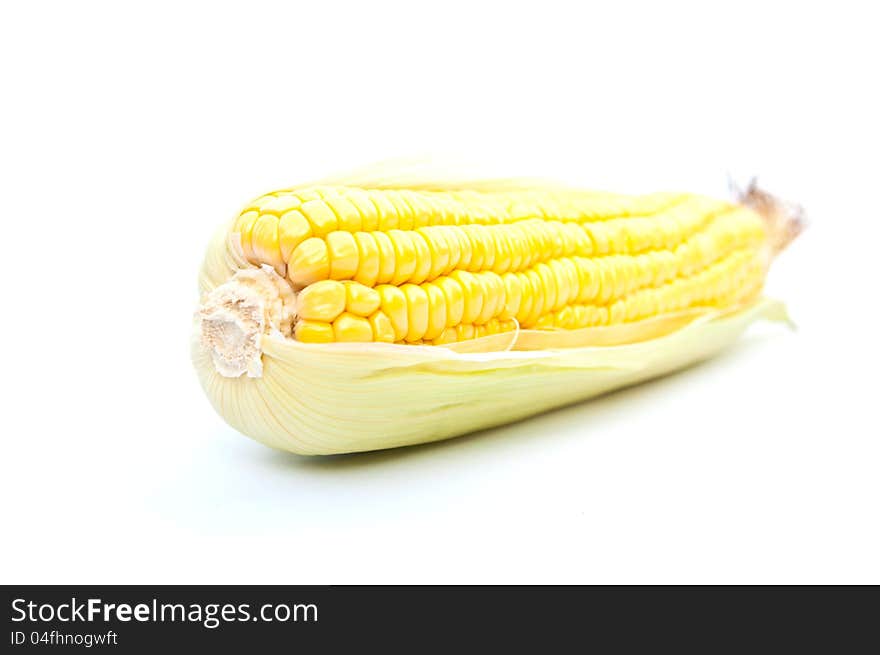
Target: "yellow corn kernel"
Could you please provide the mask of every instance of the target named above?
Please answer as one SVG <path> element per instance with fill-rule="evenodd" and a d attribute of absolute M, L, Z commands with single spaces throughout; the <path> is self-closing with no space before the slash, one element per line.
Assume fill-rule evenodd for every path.
<path fill-rule="evenodd" d="M 473 339 L 475 336 L 475 329 L 473 324 L 467 324 L 463 323 L 456 326 L 457 340 L 462 341 Z"/>
<path fill-rule="evenodd" d="M 593 300 L 597 297 L 599 290 L 599 278 L 596 264 L 593 259 L 583 258 L 576 259 L 577 266 L 578 278 L 578 294 L 576 300 L 579 303 L 585 303 Z"/>
<path fill-rule="evenodd" d="M 357 282 L 348 281 L 343 283 L 345 298 L 345 308 L 347 312 L 366 317 L 370 316 L 379 309 L 381 302 L 379 293 L 374 289 L 366 286 Z"/>
<path fill-rule="evenodd" d="M 617 300 L 609 306 L 609 322 L 612 324 L 622 323 L 625 319 L 626 311 L 624 300 Z"/>
<path fill-rule="evenodd" d="M 514 316 L 520 325 L 524 325 L 531 314 L 533 306 L 533 302 L 530 284 L 528 277 L 523 273 L 510 274 L 515 278 L 516 282 L 511 283 L 511 289 L 508 289 L 507 296 L 509 300 L 516 297 L 516 290 L 512 287 L 518 287 L 519 291 L 519 306 Z"/>
<path fill-rule="evenodd" d="M 485 324 L 504 308 L 505 299 L 503 282 L 499 276 L 491 271 L 487 271 L 479 274 L 475 274 L 477 281 L 481 288 L 483 301 L 480 312 L 475 320 L 476 324 Z"/>
<path fill-rule="evenodd" d="M 566 248 L 566 241 L 564 238 L 564 224 L 559 221 L 550 221 L 546 224 L 552 245 L 550 252 L 550 258 L 556 258 L 564 256 Z"/>
<path fill-rule="evenodd" d="M 558 277 L 560 273 L 567 291 L 567 296 L 566 305 L 576 301 L 580 292 L 577 266 L 573 258 L 559 259 L 556 263 L 557 268 L 556 272 Z"/>
<path fill-rule="evenodd" d="M 598 261 L 599 287 L 599 293 L 596 302 L 603 305 L 607 303 L 614 295 L 616 282 L 616 271 L 612 257 L 608 257 Z"/>
<path fill-rule="evenodd" d="M 489 246 L 485 231 L 485 227 L 481 225 L 469 225 L 462 228 L 467 237 L 470 244 L 471 256 L 468 268 L 469 272 L 478 272 L 484 270 L 484 264 L 487 258 L 487 250 Z"/>
<path fill-rule="evenodd" d="M 515 273 L 504 273 L 501 277 L 504 287 L 505 304 L 503 309 L 500 313 L 501 318 L 508 319 L 518 314 L 522 299 L 522 288 L 520 280 Z"/>
<path fill-rule="evenodd" d="M 303 319 L 330 323 L 342 313 L 347 308 L 347 297 L 346 288 L 341 282 L 330 280 L 321 280 L 305 287 L 297 295 L 296 314 Z"/>
<path fill-rule="evenodd" d="M 297 189 L 293 194 L 296 197 L 303 203 L 313 200 L 319 200 L 323 197 L 316 188 Z"/>
<path fill-rule="evenodd" d="M 464 311 L 464 292 L 460 283 L 456 280 L 450 277 L 441 277 L 435 282 L 436 286 L 440 289 L 444 296 L 446 307 L 446 327 L 453 327 L 462 322 L 462 318 Z"/>
<path fill-rule="evenodd" d="M 448 327 L 443 330 L 439 336 L 432 341 L 432 345 L 444 345 L 454 343 L 458 341 L 457 333 L 455 328 Z"/>
<path fill-rule="evenodd" d="M 558 293 L 555 276 L 553 274 L 553 269 L 547 264 L 542 262 L 535 266 L 535 270 L 540 280 L 540 291 L 543 297 L 543 306 L 545 311 L 553 311 L 557 306 L 557 299 Z"/>
<path fill-rule="evenodd" d="M 263 213 L 270 213 L 280 215 L 290 210 L 297 208 L 301 203 L 300 199 L 293 195 L 281 195 L 273 197 L 264 203 L 261 203 L 260 210 Z"/>
<path fill-rule="evenodd" d="M 449 227 L 458 248 L 459 256 L 456 270 L 461 270 L 466 271 L 470 269 L 473 252 L 470 240 L 460 224 Z"/>
<path fill-rule="evenodd" d="M 557 311 L 568 304 L 573 294 L 577 290 L 572 288 L 569 278 L 561 264 L 561 260 L 552 260 L 545 265 L 548 267 L 553 280 L 556 292 L 556 299 L 552 310 Z"/>
<path fill-rule="evenodd" d="M 351 279 L 358 270 L 359 258 L 358 246 L 352 233 L 343 231 L 334 231 L 327 235 L 326 240 L 330 266 L 330 278 L 337 280 Z"/>
<path fill-rule="evenodd" d="M 374 340 L 380 342 L 393 343 L 395 340 L 395 332 L 390 320 L 386 314 L 381 311 L 377 311 L 368 318 L 372 331 Z"/>
<path fill-rule="evenodd" d="M 534 220 L 523 223 L 523 230 L 527 230 L 526 238 L 527 244 L 524 261 L 525 269 L 531 268 L 537 263 L 544 260 L 546 257 L 544 252 L 545 242 L 543 235 L 544 225 L 543 221 L 534 218 Z"/>
<path fill-rule="evenodd" d="M 404 340 L 409 330 L 408 323 L 408 312 L 407 299 L 401 289 L 392 285 L 385 284 L 375 287 L 380 296 L 381 306 L 381 311 L 388 317 L 394 332 L 394 341 L 400 341 Z"/>
<path fill-rule="evenodd" d="M 361 231 L 363 228 L 361 215 L 357 208 L 344 195 L 331 195 L 324 200 L 327 205 L 336 216 L 337 220 L 337 229 L 342 231 L 353 232 Z"/>
<path fill-rule="evenodd" d="M 413 225 L 412 229 L 416 230 L 427 226 L 434 225 L 437 217 L 435 203 L 420 194 L 407 190 L 400 191 L 402 192 L 404 200 L 413 212 Z"/>
<path fill-rule="evenodd" d="M 389 236 L 383 232 L 372 232 L 370 234 L 376 242 L 379 255 L 379 269 L 377 277 L 377 282 L 381 284 L 390 282 L 395 275 L 396 263 L 396 257 L 393 244 Z"/>
<path fill-rule="evenodd" d="M 426 276 L 427 281 L 433 280 L 439 277 L 445 273 L 449 265 L 450 253 L 449 243 L 443 233 L 444 227 L 441 226 L 419 228 L 418 233 L 426 243 L 428 250 L 428 260 L 430 263 L 430 268 Z"/>
<path fill-rule="evenodd" d="M 338 221 L 336 215 L 323 199 L 314 199 L 303 203 L 300 208 L 301 213 L 306 217 L 310 224 L 313 234 L 317 237 L 323 237 L 333 231 L 338 229 Z"/>
<path fill-rule="evenodd" d="M 303 287 L 323 279 L 327 279 L 330 274 L 330 267 L 327 244 L 323 239 L 312 237 L 305 240 L 295 248 L 288 263 L 287 271 L 288 279 L 297 287 Z"/>
<path fill-rule="evenodd" d="M 476 319 L 481 313 L 483 304 L 482 288 L 474 274 L 464 271 L 454 271 L 450 277 L 454 280 L 459 283 L 463 291 L 464 308 L 461 321 L 465 323 L 474 323 Z"/>
<path fill-rule="evenodd" d="M 400 289 L 403 293 L 406 299 L 408 326 L 406 337 L 406 341 L 411 342 L 423 339 L 424 335 L 428 328 L 429 324 L 429 302 L 427 294 L 420 286 L 413 284 L 404 284 Z"/>
<path fill-rule="evenodd" d="M 576 329 L 590 326 L 589 325 L 588 320 L 587 307 L 579 304 L 570 305 L 571 313 L 571 324 L 570 329 Z"/>
<path fill-rule="evenodd" d="M 299 341 L 305 343 L 330 343 L 335 341 L 333 326 L 327 323 L 305 320 L 301 320 L 296 323 L 294 330 L 294 337 Z"/>
<path fill-rule="evenodd" d="M 457 268 L 463 268 L 460 264 L 462 254 L 461 251 L 461 245 L 454 226 L 445 226 L 438 226 L 439 231 L 438 235 L 444 239 L 447 246 L 449 255 L 448 262 L 441 274 L 447 275 Z"/>
<path fill-rule="evenodd" d="M 251 243 L 251 236 L 252 230 L 256 221 L 259 217 L 259 211 L 248 211 L 243 214 L 237 219 L 233 228 L 233 232 L 239 233 L 240 244 L 244 255 L 247 260 L 253 263 L 257 262 Z"/>
<path fill-rule="evenodd" d="M 288 262 L 293 251 L 304 240 L 312 236 L 311 226 L 308 221 L 302 213 L 294 209 L 285 213 L 280 217 L 278 227 L 278 236 L 281 255 L 284 262 Z"/>
<path fill-rule="evenodd" d="M 369 232 L 377 230 L 379 226 L 378 212 L 375 204 L 371 202 L 367 194 L 363 190 L 347 188 L 342 192 L 345 198 L 349 200 L 359 213 L 361 218 L 361 230 L 365 232 Z"/>
<path fill-rule="evenodd" d="M 353 277 L 354 280 L 366 286 L 371 287 L 377 283 L 379 277 L 380 263 L 380 255 L 376 240 L 373 235 L 367 232 L 357 232 L 353 235 L 357 245 L 358 253 L 358 266 L 357 271 Z"/>
<path fill-rule="evenodd" d="M 421 233 L 417 231 L 413 231 L 408 233 L 413 245 L 413 250 L 415 257 L 416 266 L 412 274 L 408 280 L 415 284 L 419 284 L 425 281 L 428 277 L 433 266 L 431 252 L 430 248 Z"/>
<path fill-rule="evenodd" d="M 527 243 L 523 228 L 520 224 L 513 224 L 507 232 L 507 236 L 509 247 L 510 260 L 507 266 L 506 272 L 513 272 L 521 270 L 524 265 L 526 254 Z M 496 273 L 498 271 L 496 266 Z"/>
<path fill-rule="evenodd" d="M 542 278 L 535 269 L 529 269 L 526 273 L 526 279 L 528 284 L 523 291 L 527 291 L 529 299 L 531 300 L 531 310 L 521 323 L 525 327 L 532 327 L 537 320 L 543 313 L 545 306 L 545 294 L 543 290 Z"/>
<path fill-rule="evenodd" d="M 494 249 L 493 263 L 491 269 L 494 273 L 501 274 L 506 273 L 510 268 L 513 256 L 511 239 L 510 237 L 511 231 L 508 226 L 504 226 L 494 233 L 494 241 L 493 245 Z"/>
<path fill-rule="evenodd" d="M 257 261 L 271 265 L 280 274 L 284 274 L 286 263 L 282 260 L 279 242 L 279 218 L 271 214 L 261 214 L 254 223 L 251 233 L 252 250 Z"/>
<path fill-rule="evenodd" d="M 390 230 L 388 234 L 394 250 L 395 262 L 395 268 L 390 283 L 396 286 L 401 285 L 411 279 L 415 271 L 417 266 L 415 245 L 409 232 L 398 230 Z"/>
<path fill-rule="evenodd" d="M 421 288 L 425 291 L 428 302 L 428 324 L 422 339 L 428 340 L 432 340 L 440 336 L 447 324 L 446 307 L 446 301 L 442 290 L 435 283 L 424 283 Z"/>
<path fill-rule="evenodd" d="M 399 225 L 399 221 L 396 207 L 390 201 L 387 193 L 380 190 L 370 190 L 366 192 L 377 210 L 378 220 L 378 231 L 383 232 L 387 232 L 393 229 L 397 229 Z"/>
<path fill-rule="evenodd" d="M 333 321 L 333 333 L 335 341 L 340 342 L 369 342 L 373 341 L 373 331 L 370 322 L 365 318 L 344 312 Z"/>
<path fill-rule="evenodd" d="M 574 321 L 575 315 L 572 305 L 562 307 L 558 312 L 555 312 L 554 316 L 554 327 L 561 329 L 571 329 L 575 327 Z"/>
<path fill-rule="evenodd" d="M 580 256 L 589 256 L 591 248 L 591 244 L 578 223 L 572 222 L 561 223 L 563 235 L 563 239 L 566 244 L 565 253 L 565 257 Z"/>
<path fill-rule="evenodd" d="M 397 219 L 397 229 L 404 231 L 411 231 L 414 227 L 414 212 L 400 191 L 396 190 L 391 190 L 387 192 L 387 197 L 390 203 L 394 206 Z"/>

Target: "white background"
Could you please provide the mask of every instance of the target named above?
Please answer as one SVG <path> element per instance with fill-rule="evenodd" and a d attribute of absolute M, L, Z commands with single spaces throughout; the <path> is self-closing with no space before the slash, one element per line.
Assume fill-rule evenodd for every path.
<path fill-rule="evenodd" d="M 212 583 L 473 582 L 880 582 L 877 275 L 880 244 L 876 19 L 855 3 L 516 3 L 471 2 L 460 3 L 5 2 L 0 10 L 0 198 L 2 210 L 3 330 L 2 582 Z M 800 330 L 759 326 L 725 356 L 679 375 L 490 432 L 425 447 L 356 456 L 308 459 L 269 450 L 237 434 L 213 413 L 190 366 L 188 348 L 199 261 L 212 229 L 258 193 L 386 158 L 431 155 L 490 164 L 497 174 L 553 175 L 591 187 L 637 192 L 672 188 L 725 194 L 726 175 L 759 175 L 767 187 L 808 207 L 810 229 L 775 265 L 767 292 L 787 301 Z"/>

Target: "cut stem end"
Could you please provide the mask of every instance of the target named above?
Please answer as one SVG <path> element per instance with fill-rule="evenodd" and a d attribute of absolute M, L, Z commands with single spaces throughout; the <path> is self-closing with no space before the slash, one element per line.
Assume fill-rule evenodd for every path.
<path fill-rule="evenodd" d="M 198 325 L 198 337 L 201 345 L 211 356 L 216 371 L 222 376 L 236 378 L 245 374 L 249 377 L 257 378 L 262 376 L 262 339 L 267 332 L 276 331 L 283 336 L 290 336 L 293 324 L 295 295 L 287 282 L 268 266 L 257 269 L 240 270 L 230 279 L 212 290 L 203 301 L 197 313 Z"/>

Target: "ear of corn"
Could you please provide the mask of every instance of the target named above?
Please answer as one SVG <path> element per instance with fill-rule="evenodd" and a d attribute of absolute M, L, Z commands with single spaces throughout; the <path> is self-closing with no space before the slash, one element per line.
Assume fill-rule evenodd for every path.
<path fill-rule="evenodd" d="M 193 356 L 200 379 L 215 407 L 237 429 L 270 445 L 305 454 L 338 453 L 399 446 L 445 438 L 526 416 L 674 370 L 714 354 L 733 340 L 752 319 L 785 315 L 778 305 L 759 296 L 772 255 L 793 235 L 791 212 L 755 211 L 760 193 L 753 188 L 741 204 L 686 194 L 623 195 L 537 187 L 372 188 L 342 185 L 295 188 L 256 198 L 211 241 L 200 278 L 203 301 L 197 316 Z"/>

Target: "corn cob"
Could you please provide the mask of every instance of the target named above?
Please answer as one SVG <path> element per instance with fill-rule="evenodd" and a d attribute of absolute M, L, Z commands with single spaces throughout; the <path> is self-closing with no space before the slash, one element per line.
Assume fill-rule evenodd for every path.
<path fill-rule="evenodd" d="M 626 349 L 661 348 L 636 369 L 635 381 L 677 368 L 709 354 L 696 344 L 680 352 L 663 343 L 699 326 L 743 328 L 743 319 L 780 309 L 759 299 L 771 257 L 791 239 L 798 223 L 793 213 L 752 187 L 737 203 L 697 195 L 668 193 L 634 196 L 540 187 L 400 188 L 316 185 L 274 192 L 255 199 L 213 240 L 201 274 L 203 302 L 197 318 L 194 358 L 203 384 L 221 414 L 240 430 L 271 445 L 303 453 L 347 452 L 416 443 L 455 435 L 511 419 L 512 373 L 563 365 L 558 348 L 570 362 L 556 380 L 533 379 L 558 391 L 512 411 L 523 416 L 629 382 L 632 375 L 599 375 L 578 358 L 616 355 L 632 369 Z M 370 395 L 379 385 L 371 376 L 399 377 L 410 393 L 449 403 L 462 400 L 462 387 L 474 382 L 473 372 L 491 373 L 495 380 L 511 384 L 469 395 L 474 403 L 486 403 L 491 393 L 511 395 L 499 400 L 505 412 L 488 418 L 467 413 L 449 423 L 430 402 L 420 408 L 434 424 Z M 340 425 L 330 406 L 348 406 L 361 389 L 372 401 Z M 437 367 L 458 370 L 454 396 L 445 396 Z M 323 406 L 333 429 L 322 429 L 314 412 Z M 306 408 L 300 398 L 314 396 L 317 388 L 325 391 Z M 252 403 L 257 392 L 257 408 L 237 405 L 236 398 Z M 572 371 L 580 370 L 581 379 L 568 380 Z M 595 352 L 608 344 L 617 349 Z"/>

